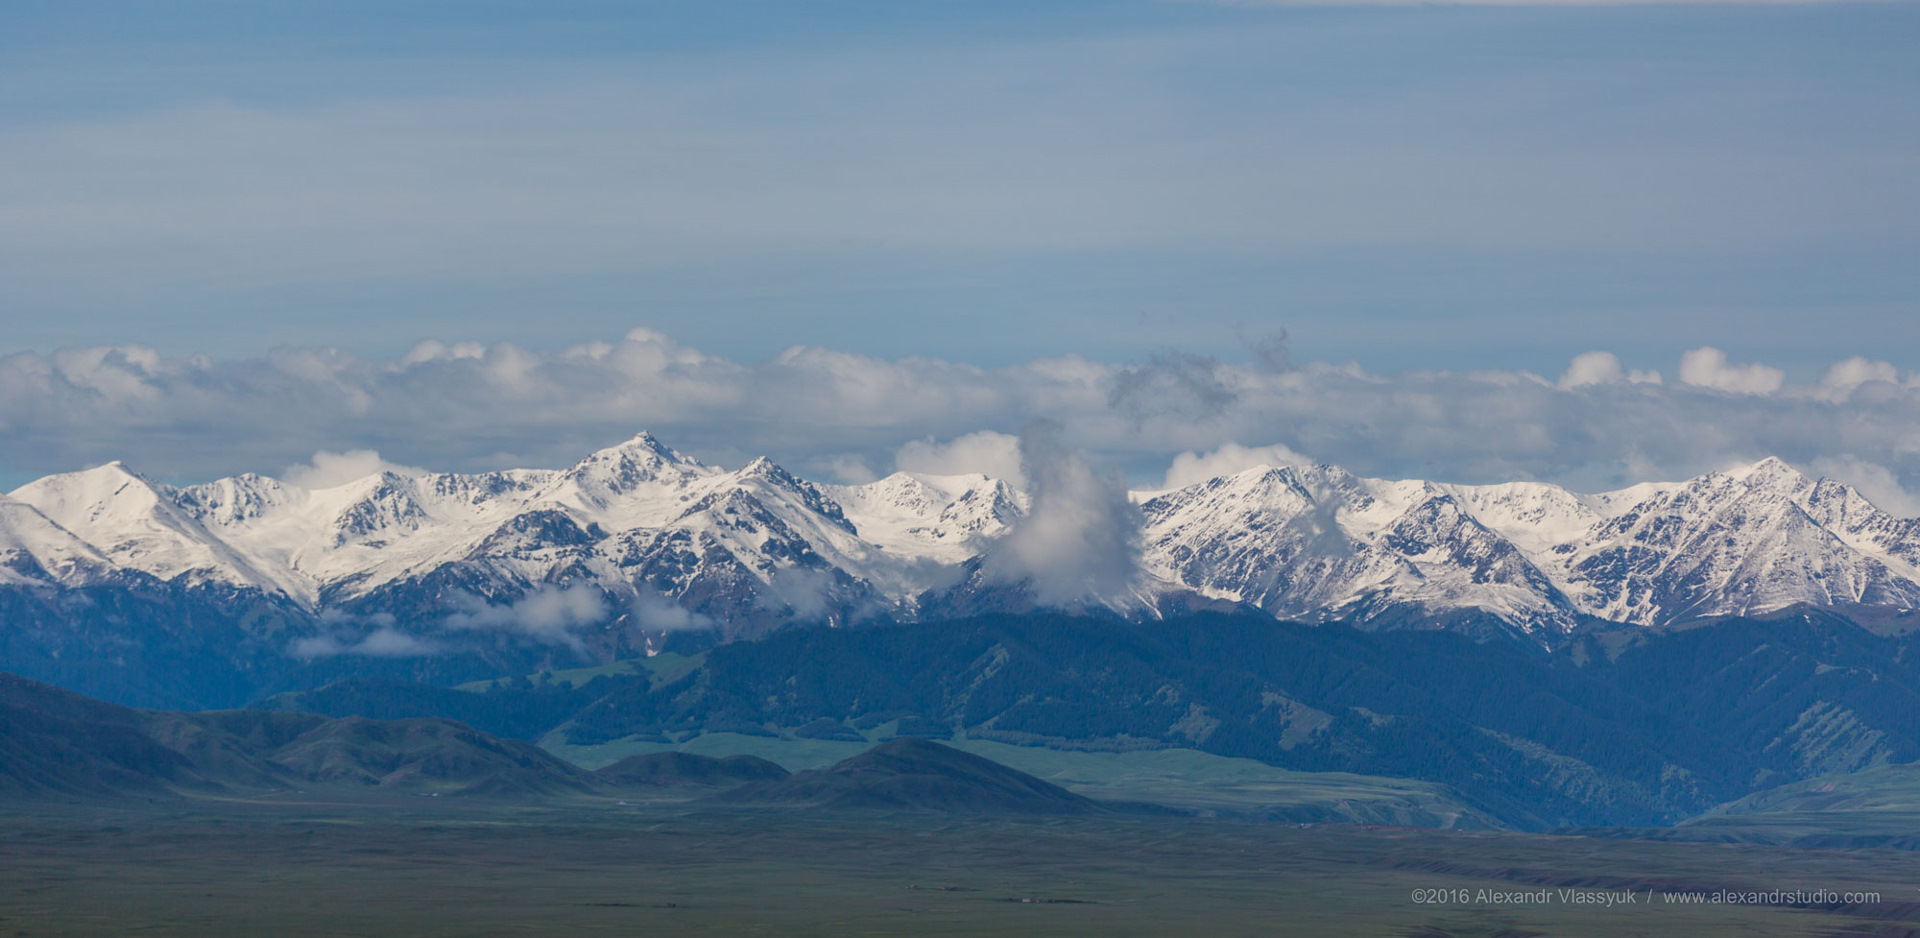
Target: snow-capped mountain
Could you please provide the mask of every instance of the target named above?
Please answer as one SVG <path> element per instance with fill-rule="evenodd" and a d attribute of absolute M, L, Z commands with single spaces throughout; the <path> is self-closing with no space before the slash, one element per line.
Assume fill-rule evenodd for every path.
<path fill-rule="evenodd" d="M 1920 521 L 1892 518 L 1843 483 L 1809 479 L 1775 458 L 1748 467 L 1671 484 L 1646 484 L 1611 493 L 1580 495 L 1540 482 L 1474 486 L 1362 479 L 1330 466 L 1254 469 L 1145 500 L 1148 569 L 1214 596 L 1253 604 L 1278 616 L 1356 619 L 1440 618 L 1470 610 L 1528 630 L 1563 631 L 1588 618 L 1650 626 L 1716 615 L 1761 613 L 1800 604 L 1920 607 Z"/>
<path fill-rule="evenodd" d="M 90 544 L 97 552 L 122 567 L 149 573 L 163 580 L 218 580 L 240 586 L 280 588 L 283 573 L 272 565 L 256 566 L 251 558 L 205 529 L 172 488 L 151 483 L 117 462 L 85 471 L 46 477 L 14 491 L 12 498 L 33 508 L 52 523 Z"/>
<path fill-rule="evenodd" d="M 994 540 L 1007 533 L 1028 508 L 1030 500 L 1005 482 L 979 474 L 943 476 L 901 472 L 862 486 L 822 486 L 865 540 L 899 556 L 957 565 L 983 553 Z"/>
<path fill-rule="evenodd" d="M 895 476 L 871 486 L 833 489 L 879 537 L 865 540 L 836 497 L 763 458 L 731 473 L 686 457 L 645 433 L 563 470 L 521 470 L 470 475 L 381 473 L 316 491 L 253 474 L 178 489 L 151 481 L 118 464 L 33 481 L 0 504 L 0 559 L 13 571 L 7 582 L 50 582 L 48 570 L 70 571 L 54 579 L 72 586 L 85 571 L 134 570 L 189 587 L 210 584 L 283 596 L 312 610 L 432 619 L 461 602 L 507 602 L 540 589 L 592 586 L 621 608 L 640 600 L 678 607 L 733 634 L 748 634 L 793 619 L 834 621 L 887 610 L 939 580 L 939 566 L 975 555 L 1019 514 L 1020 494 L 986 477 Z"/>
<path fill-rule="evenodd" d="M 1366 480 L 1332 467 L 1257 468 L 1145 500 L 1145 563 L 1149 571 L 1213 597 L 1254 605 L 1281 618 L 1334 618 L 1368 620 L 1397 615 L 1443 616 L 1462 611 L 1485 613 L 1529 630 L 1544 627 L 1563 632 L 1577 622 L 1580 613 L 1528 553 L 1475 517 L 1467 503 L 1445 488 L 1431 483 Z"/>
<path fill-rule="evenodd" d="M 117 566 L 92 546 L 52 521 L 31 505 L 0 495 L 0 586 L 30 586 L 46 588 L 87 585 L 109 579 Z"/>
<path fill-rule="evenodd" d="M 1030 513 L 1030 497 L 995 478 L 900 473 L 863 485 L 813 485 L 763 458 L 732 472 L 702 464 L 644 433 L 562 470 L 517 470 L 466 475 L 381 473 L 318 490 L 252 474 L 174 489 L 117 464 L 39 479 L 0 499 L 0 589 L 67 590 L 126 578 L 270 599 L 280 608 L 305 609 L 317 627 L 430 633 L 451 623 L 521 623 L 528 635 L 577 639 L 568 629 L 589 619 L 646 634 L 713 625 L 733 639 L 798 621 L 839 623 L 997 608 L 984 560 Z M 1104 601 L 1124 616 L 1211 605 L 1253 606 L 1278 617 L 1505 629 L 1550 638 L 1593 618 L 1648 626 L 1713 615 L 1763 612 L 1795 604 L 1920 606 L 1920 520 L 1893 518 L 1842 483 L 1810 479 L 1774 459 L 1735 471 L 1587 496 L 1536 482 L 1480 486 L 1366 479 L 1331 466 L 1260 467 L 1169 492 L 1138 493 L 1140 580 L 1124 602 Z M 432 643 L 388 644 L 388 653 L 425 653 Z"/>

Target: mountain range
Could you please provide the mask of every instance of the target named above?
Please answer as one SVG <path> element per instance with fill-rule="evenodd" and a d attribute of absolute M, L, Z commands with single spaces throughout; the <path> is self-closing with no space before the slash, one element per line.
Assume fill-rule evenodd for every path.
<path fill-rule="evenodd" d="M 314 490 L 253 473 L 180 488 L 154 481 L 119 463 L 44 477 L 0 499 L 0 666 L 144 704 L 234 703 L 298 670 L 332 677 L 405 662 L 452 679 L 509 672 L 543 660 L 609 660 L 681 643 L 752 638 L 791 624 L 845 625 L 1032 610 L 1040 604 L 1026 582 L 989 561 L 1045 499 L 988 476 L 900 473 L 863 485 L 813 484 L 762 458 L 731 472 L 691 459 L 644 433 L 562 470 L 511 470 L 473 474 L 384 472 Z M 1920 605 L 1920 520 L 1891 516 L 1850 487 L 1767 459 L 1736 470 L 1590 495 L 1535 481 L 1476 486 L 1370 479 L 1327 465 L 1258 467 L 1171 491 L 1128 493 L 1134 578 L 1119 590 L 1091 591 L 1071 606 L 1102 614 L 1145 619 L 1199 609 L 1256 609 L 1279 619 L 1349 622 L 1363 628 L 1441 627 L 1553 647 L 1590 625 L 1659 626 L 1801 606 L 1900 613 Z M 228 663 L 201 676 L 234 686 L 230 699 L 184 701 L 163 675 L 124 680 L 134 661 L 177 670 L 209 655 Z"/>

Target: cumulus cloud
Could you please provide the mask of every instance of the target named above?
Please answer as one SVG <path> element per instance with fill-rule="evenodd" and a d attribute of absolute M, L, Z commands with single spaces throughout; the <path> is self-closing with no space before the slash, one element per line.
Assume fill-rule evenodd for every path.
<path fill-rule="evenodd" d="M 1759 363 L 1731 364 L 1723 351 L 1712 347 L 1701 347 L 1684 352 L 1680 362 L 1679 375 L 1683 383 L 1734 393 L 1761 395 L 1772 394 L 1784 385 L 1785 375 L 1783 371 Z"/>
<path fill-rule="evenodd" d="M 976 431 L 942 443 L 930 439 L 908 441 L 895 453 L 894 463 L 897 470 L 935 475 L 955 475 L 977 473 L 1005 481 L 1017 488 L 1026 488 L 1026 478 L 1023 470 L 1019 436 L 991 431 Z"/>
<path fill-rule="evenodd" d="M 1258 447 L 1249 447 L 1229 443 L 1203 455 L 1189 451 L 1175 456 L 1160 488 L 1169 490 L 1180 488 L 1261 466 L 1312 465 L 1312 460 L 1281 444 Z"/>
<path fill-rule="evenodd" d="M 316 451 L 307 463 L 287 467 L 280 477 L 282 481 L 311 490 L 325 489 L 341 485 L 382 472 L 393 472 L 403 475 L 423 475 L 426 470 L 415 467 L 403 466 L 385 461 L 374 450 L 352 450 L 345 452 Z"/>
<path fill-rule="evenodd" d="M 1899 370 L 1891 363 L 1883 360 L 1870 360 L 1862 356 L 1853 356 L 1836 363 L 1827 370 L 1820 381 L 1820 385 L 1829 392 L 1829 397 L 1843 401 L 1864 385 L 1876 382 L 1900 384 Z"/>
<path fill-rule="evenodd" d="M 1060 425 L 1036 421 L 1020 434 L 1019 450 L 1033 502 L 1029 511 L 995 546 L 985 559 L 982 572 L 992 581 L 1026 584 L 1037 602 L 1046 605 L 1063 605 L 1093 597 L 1122 596 L 1137 576 L 1141 518 L 1120 477 L 1099 475 L 1082 455 L 1063 444 Z"/>
<path fill-rule="evenodd" d="M 1565 390 L 1600 384 L 1614 384 L 1623 382 L 1659 384 L 1662 380 L 1658 371 L 1626 370 L 1615 353 L 1603 351 L 1592 351 L 1575 356 L 1556 384 L 1560 389 Z"/>
<path fill-rule="evenodd" d="M 459 599 L 461 610 L 448 616 L 442 625 L 449 630 L 458 631 L 470 630 L 506 632 L 525 636 L 544 643 L 580 648 L 583 644 L 575 632 L 579 629 L 604 622 L 610 612 L 601 591 L 588 586 L 560 587 L 549 586 L 538 589 L 504 605 L 490 604 L 478 596 L 466 595 Z"/>
<path fill-rule="evenodd" d="M 1366 475 L 1473 483 L 1536 478 L 1590 491 L 1652 479 L 1676 479 L 1773 454 L 1801 466 L 1840 453 L 1886 469 L 1910 491 L 1920 484 L 1920 386 L 1874 360 L 1841 362 L 1823 380 L 1799 385 L 1771 365 L 1730 363 L 1717 349 L 1695 349 L 1684 356 L 1681 382 L 1642 383 L 1610 353 L 1583 354 L 1558 381 L 1517 371 L 1370 373 L 1353 364 L 1238 362 L 1175 356 L 1117 365 L 1066 355 L 989 368 L 930 359 L 888 360 L 805 346 L 755 364 L 709 355 L 650 330 L 636 330 L 616 340 L 545 350 L 448 342 L 392 358 L 367 358 L 333 350 L 282 350 L 262 359 L 221 361 L 122 347 L 0 357 L 0 472 L 25 477 L 121 460 L 151 477 L 190 481 L 301 464 L 320 478 L 394 465 L 453 471 L 564 466 L 646 428 L 682 451 L 728 467 L 764 453 L 801 474 L 857 480 L 869 466 L 938 473 L 981 472 L 1023 483 L 1017 431 L 1037 419 L 1057 422 L 1062 443 L 1122 469 L 1142 485 L 1157 484 L 1179 454 L 1215 454 L 1230 444 L 1268 440 Z"/>

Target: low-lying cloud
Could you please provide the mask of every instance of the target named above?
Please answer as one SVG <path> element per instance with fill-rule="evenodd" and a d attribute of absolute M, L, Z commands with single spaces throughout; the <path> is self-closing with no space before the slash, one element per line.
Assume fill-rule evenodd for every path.
<path fill-rule="evenodd" d="M 479 597 L 470 595 L 460 598 L 461 610 L 448 616 L 442 625 L 450 631 L 490 631 L 516 634 L 544 643 L 580 648 L 583 643 L 576 633 L 579 629 L 606 622 L 610 609 L 601 591 L 589 586 L 557 587 L 548 586 L 532 591 L 505 605 L 491 604 Z"/>
<path fill-rule="evenodd" d="M 430 640 L 401 632 L 391 628 L 380 628 L 358 639 L 344 641 L 336 637 L 324 636 L 301 639 L 292 646 L 293 657 L 307 659 L 331 657 L 343 655 L 384 658 L 424 657 L 439 654 L 443 646 Z"/>
<path fill-rule="evenodd" d="M 694 631 L 713 629 L 717 624 L 710 617 L 689 610 L 666 597 L 655 593 L 643 593 L 634 600 L 631 609 L 631 621 L 635 625 L 647 631 L 666 632 Z"/>
<path fill-rule="evenodd" d="M 1139 575 L 1140 512 L 1129 500 L 1124 480 L 1117 475 L 1103 476 L 1091 467 L 1083 455 L 1066 447 L 1059 425 L 1043 421 L 1030 425 L 1019 437 L 1019 450 L 1032 501 L 1029 511 L 987 554 L 982 570 L 990 581 L 1026 584 L 1036 602 L 1057 607 L 1092 598 L 1112 598 L 1124 595 Z"/>
<path fill-rule="evenodd" d="M 155 478 L 193 482 L 244 471 L 276 473 L 292 463 L 308 485 L 396 464 L 454 471 L 564 466 L 646 428 L 685 452 L 731 467 L 763 453 L 802 474 L 832 482 L 900 469 L 1016 476 L 1019 429 L 1038 419 L 1057 422 L 1062 443 L 1126 471 L 1137 486 L 1157 485 L 1182 453 L 1185 479 L 1206 453 L 1219 462 L 1236 447 L 1301 454 L 1367 475 L 1473 483 L 1535 478 L 1593 491 L 1653 479 L 1676 479 L 1774 455 L 1800 466 L 1876 467 L 1904 491 L 1920 490 L 1920 382 L 1910 366 L 1860 356 L 1838 362 L 1818 381 L 1800 385 L 1766 362 L 1739 361 L 1712 347 L 1692 349 L 1676 360 L 1625 362 L 1605 349 L 1582 353 L 1551 377 L 1523 371 L 1425 371 L 1382 376 L 1350 364 L 1221 360 L 1184 354 L 1115 365 L 1067 355 L 992 368 L 932 359 L 888 360 L 815 347 L 796 347 L 761 363 L 744 363 L 704 353 L 642 328 L 619 340 L 548 350 L 437 341 L 388 359 L 324 349 L 284 349 L 258 360 L 175 358 L 132 346 L 0 357 L 0 471 L 19 478 L 120 460 Z"/>
<path fill-rule="evenodd" d="M 456 593 L 451 599 L 456 611 L 433 623 L 421 633 L 400 630 L 396 617 L 389 613 L 358 615 L 335 609 L 324 610 L 318 618 L 324 634 L 297 640 L 289 646 L 289 653 L 295 658 L 310 659 L 350 655 L 385 658 L 434 656 L 465 645 L 460 636 L 481 633 L 503 633 L 540 643 L 582 650 L 585 646 L 579 631 L 608 621 L 611 610 L 602 592 L 589 586 L 542 586 L 502 605 L 469 593 Z M 661 622 L 678 622 L 677 628 L 698 628 L 703 618 L 662 602 L 658 607 L 646 606 L 645 611 L 655 629 L 668 630 Z M 635 606 L 637 617 L 643 608 Z"/>

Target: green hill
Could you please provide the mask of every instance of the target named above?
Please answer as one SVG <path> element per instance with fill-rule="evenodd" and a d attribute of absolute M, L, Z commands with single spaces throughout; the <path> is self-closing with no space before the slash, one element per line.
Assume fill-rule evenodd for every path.
<path fill-rule="evenodd" d="M 455 722 L 430 718 L 381 721 L 351 717 L 329 720 L 270 752 L 269 760 L 303 780 L 454 794 L 527 795 L 582 794 L 590 792 L 592 780 L 585 772 L 528 743 L 492 737 Z"/>
<path fill-rule="evenodd" d="M 732 755 L 719 758 L 675 751 L 632 755 L 592 772 L 596 780 L 607 785 L 673 787 L 727 787 L 756 782 L 776 781 L 786 778 L 791 773 L 776 763 L 750 755 Z"/>
<path fill-rule="evenodd" d="M 1109 810 L 1104 805 L 990 760 L 923 739 L 903 738 L 889 741 L 825 769 L 801 772 L 780 780 L 748 784 L 714 797 L 717 802 L 740 805 L 774 805 L 832 810 L 909 810 L 975 814 L 1092 814 Z"/>
<path fill-rule="evenodd" d="M 1823 812 L 1863 812 L 1920 813 L 1920 762 L 1896 765 L 1884 765 L 1854 773 L 1820 776 L 1757 792 L 1707 812 L 1700 818 L 1735 817 L 1762 814 Z"/>
<path fill-rule="evenodd" d="M 0 674 L 0 797 L 91 797 L 195 793 L 254 794 L 317 786 L 340 790 L 507 796 L 585 794 L 595 790 L 592 775 L 528 743 L 495 738 L 456 722 L 432 717 L 389 721 L 258 711 L 219 711 L 199 714 L 135 710 L 90 699 L 16 676 Z"/>
<path fill-rule="evenodd" d="M 9 674 L 0 674 L 0 794 L 8 797 L 106 794 L 165 791 L 166 783 L 183 779 L 190 771 L 189 759 L 149 736 L 140 712 L 98 701 Z"/>

